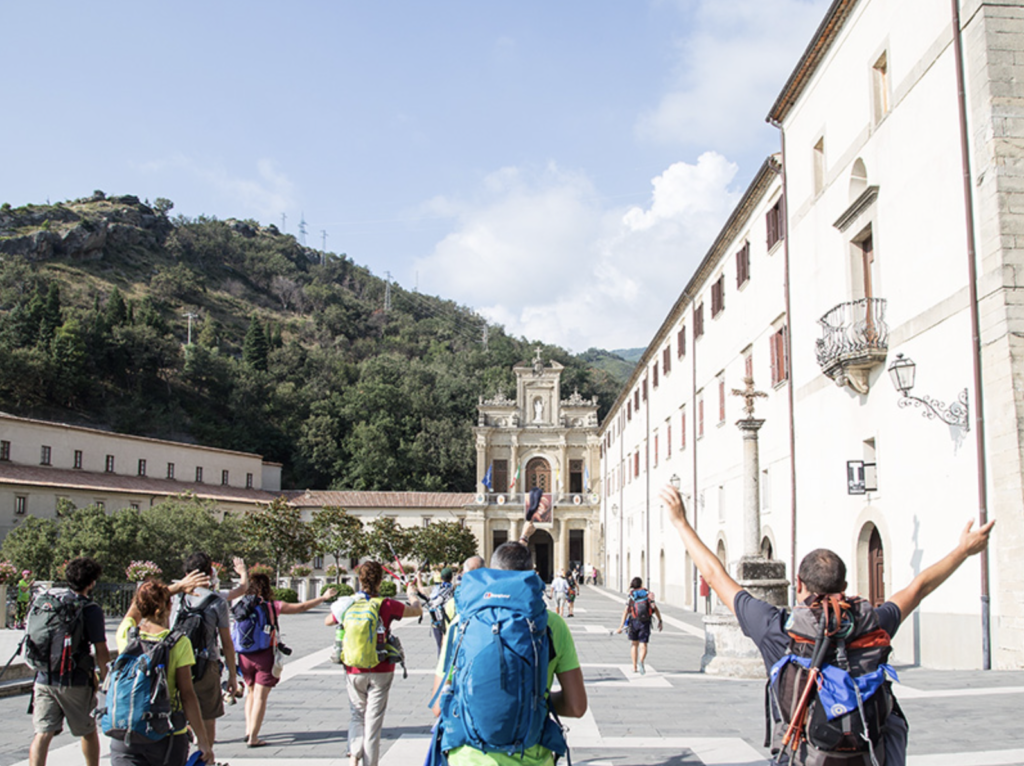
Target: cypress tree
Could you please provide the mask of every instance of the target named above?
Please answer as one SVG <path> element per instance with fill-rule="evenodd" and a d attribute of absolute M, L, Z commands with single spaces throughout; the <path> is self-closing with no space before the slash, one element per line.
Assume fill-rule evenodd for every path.
<path fill-rule="evenodd" d="M 57 282 L 51 282 L 45 303 L 42 309 L 39 328 L 39 342 L 45 346 L 49 345 L 54 336 L 56 329 L 61 326 L 61 306 L 59 286 Z"/>
<path fill-rule="evenodd" d="M 268 349 L 265 331 L 254 313 L 250 319 L 250 323 L 243 343 L 242 358 L 244 363 L 253 370 L 266 371 L 268 367 Z"/>
<path fill-rule="evenodd" d="M 119 326 L 125 323 L 128 317 L 128 310 L 120 290 L 115 286 L 107 300 L 105 311 L 105 316 L 106 322 L 109 327 Z"/>

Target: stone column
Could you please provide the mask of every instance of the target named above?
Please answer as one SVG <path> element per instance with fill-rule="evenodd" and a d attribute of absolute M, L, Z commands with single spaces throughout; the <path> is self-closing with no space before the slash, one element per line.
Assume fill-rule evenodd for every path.
<path fill-rule="evenodd" d="M 743 438 L 743 557 L 759 556 L 761 530 L 759 492 L 759 463 L 758 432 L 765 420 L 748 418 L 737 422 Z"/>

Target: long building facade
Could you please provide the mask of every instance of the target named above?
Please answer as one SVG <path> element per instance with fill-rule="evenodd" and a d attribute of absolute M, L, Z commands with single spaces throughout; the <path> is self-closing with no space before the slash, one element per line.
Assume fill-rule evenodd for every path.
<path fill-rule="evenodd" d="M 793 567 L 813 547 L 833 547 L 848 563 L 850 588 L 878 603 L 952 549 L 968 519 L 997 519 L 989 555 L 971 559 L 905 623 L 895 642 L 898 660 L 946 668 L 1024 667 L 1022 465 L 1024 458 L 1021 291 L 1017 287 L 1024 208 L 1020 206 L 1024 120 L 1024 3 L 964 1 L 956 19 L 944 0 L 835 0 L 768 117 L 780 130 L 782 154 L 778 179 L 768 183 L 763 169 L 653 339 L 631 382 L 602 426 L 603 472 L 610 490 L 602 500 L 602 518 L 609 532 L 606 565 L 620 584 L 639 573 L 669 602 L 696 607 L 693 567 L 670 532 L 656 500 L 660 485 L 678 483 L 702 536 L 728 565 L 737 559 L 741 518 L 739 400 L 728 396 L 748 372 L 767 396 L 759 401 L 762 550 Z M 896 390 L 889 369 L 916 373 L 913 387 Z M 750 266 L 744 288 L 744 253 L 749 246 Z M 965 96 L 958 96 L 961 59 Z"/>

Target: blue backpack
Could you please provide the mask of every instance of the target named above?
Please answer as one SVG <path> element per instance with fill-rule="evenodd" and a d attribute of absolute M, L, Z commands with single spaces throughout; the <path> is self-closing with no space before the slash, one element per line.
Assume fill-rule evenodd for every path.
<path fill-rule="evenodd" d="M 236 652 L 244 654 L 256 652 L 270 648 L 273 644 L 273 638 L 276 627 L 276 614 L 272 616 L 273 606 L 257 595 L 252 594 L 244 596 L 231 610 L 233 621 L 231 631 L 233 645 Z"/>
<path fill-rule="evenodd" d="M 106 706 L 94 712 L 105 735 L 124 741 L 128 746 L 136 735 L 140 735 L 146 740 L 157 742 L 185 726 L 183 711 L 173 709 L 167 681 L 167 671 L 171 649 L 183 635 L 180 631 L 173 631 L 159 642 L 142 640 L 136 627 L 129 630 L 127 646 L 111 664 L 104 689 L 106 693 Z"/>
<path fill-rule="evenodd" d="M 551 643 L 547 611 L 543 597 L 544 585 L 535 572 L 477 569 L 465 574 L 454 594 L 460 621 L 450 635 L 445 662 L 446 682 L 441 689 L 440 748 L 444 753 L 466 744 L 485 753 L 523 754 L 524 750 L 539 744 L 561 757 L 567 752 L 566 739 L 546 696 Z"/>

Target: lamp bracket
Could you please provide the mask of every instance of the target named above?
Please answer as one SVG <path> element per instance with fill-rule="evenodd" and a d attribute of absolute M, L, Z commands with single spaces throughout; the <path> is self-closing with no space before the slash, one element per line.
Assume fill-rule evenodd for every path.
<path fill-rule="evenodd" d="M 970 432 L 968 391 L 966 387 L 959 395 L 956 401 L 952 402 L 948 407 L 942 402 L 927 396 L 919 397 L 905 393 L 898 402 L 899 408 L 905 408 L 913 406 L 921 408 L 923 416 L 930 420 L 937 418 L 949 425 L 962 428 L 966 432 Z"/>

